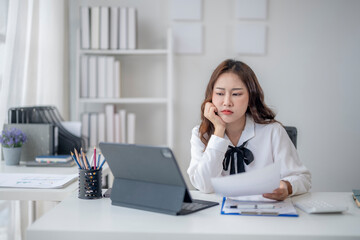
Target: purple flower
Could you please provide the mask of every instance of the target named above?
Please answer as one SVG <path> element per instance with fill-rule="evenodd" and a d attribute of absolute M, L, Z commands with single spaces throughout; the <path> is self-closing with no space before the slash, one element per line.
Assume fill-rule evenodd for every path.
<path fill-rule="evenodd" d="M 0 142 L 3 146 L 4 147 L 9 148 L 20 147 L 25 143 L 27 139 L 26 134 L 21 131 L 20 129 L 13 128 L 11 129 L 6 129 L 2 131 L 0 138 Z"/>

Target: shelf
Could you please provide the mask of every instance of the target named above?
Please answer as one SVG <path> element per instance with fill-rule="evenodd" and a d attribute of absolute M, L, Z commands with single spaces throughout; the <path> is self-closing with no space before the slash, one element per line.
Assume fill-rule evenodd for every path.
<path fill-rule="evenodd" d="M 168 53 L 168 50 L 166 49 L 145 49 L 125 50 L 95 50 L 91 49 L 89 50 L 81 49 L 80 52 L 82 54 L 91 54 L 98 55 L 96 54 L 107 55 L 164 55 Z"/>
<path fill-rule="evenodd" d="M 75 77 L 76 84 L 75 95 L 76 93 L 75 113 L 77 113 L 77 119 L 81 118 L 82 114 L 86 111 L 92 112 L 92 105 L 98 105 L 93 107 L 95 112 L 99 110 L 100 105 L 112 104 L 125 105 L 135 109 L 140 108 L 145 105 L 157 108 L 160 104 L 161 110 L 166 114 L 166 119 L 162 119 L 161 121 L 166 120 L 166 125 L 158 126 L 161 131 L 165 131 L 166 137 L 166 145 L 171 148 L 173 147 L 174 112 L 173 93 L 173 38 L 170 28 L 167 32 L 167 47 L 164 49 L 108 49 L 80 49 L 80 30 L 77 31 L 77 39 L 76 58 Z M 109 95 L 111 98 L 88 98 L 89 92 L 84 99 L 80 97 L 81 91 L 81 61 L 82 56 L 90 57 L 111 56 L 121 56 L 119 55 L 132 58 L 143 57 L 149 58 L 153 57 L 158 60 L 158 55 L 161 59 L 161 64 L 162 68 L 167 75 L 163 74 L 163 81 L 166 86 L 166 95 L 157 95 L 153 97 L 144 97 L 138 94 L 139 98 L 132 95 L 127 95 L 130 97 L 118 98 L 112 98 L 113 95 Z M 136 121 L 139 126 L 148 120 L 140 116 Z M 151 141 L 147 144 L 151 144 L 153 140 L 151 136 L 147 135 L 141 138 L 149 140 Z M 147 127 L 150 129 L 149 133 L 153 131 L 157 134 L 156 127 Z M 150 118 L 148 122 L 157 124 L 158 121 L 154 122 L 155 118 Z M 124 69 L 129 72 L 137 70 L 132 68 L 129 64 L 130 68 Z M 134 78 L 134 86 L 138 80 L 138 79 Z M 136 62 L 130 62 L 130 64 L 136 64 Z M 88 91 L 91 85 L 87 85 Z M 90 66 L 88 62 L 86 66 Z M 126 89 L 122 89 L 122 91 L 126 91 Z M 91 96 L 99 96 L 94 94 Z M 120 107 L 124 106 L 116 106 L 116 108 Z M 90 138 L 90 134 L 88 134 L 88 138 Z M 89 78 L 90 74 L 86 77 Z"/>
<path fill-rule="evenodd" d="M 167 99 L 165 98 L 115 98 L 117 99 L 111 98 L 82 98 L 78 100 L 82 103 L 107 103 L 112 104 L 110 103 L 118 104 L 116 103 L 137 104 L 163 104 L 167 103 Z"/>

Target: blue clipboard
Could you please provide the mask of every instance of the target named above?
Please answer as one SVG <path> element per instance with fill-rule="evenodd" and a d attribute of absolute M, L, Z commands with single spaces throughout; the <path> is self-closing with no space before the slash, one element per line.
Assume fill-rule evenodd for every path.
<path fill-rule="evenodd" d="M 221 215 L 232 215 L 255 216 L 262 216 L 283 217 L 297 217 L 299 216 L 290 198 L 283 201 L 268 203 L 249 201 L 239 201 L 231 199 L 224 197 L 222 202 L 221 209 Z M 258 209 L 256 206 L 267 205 L 271 205 L 271 208 Z M 246 209 L 243 209 L 242 206 L 247 207 Z M 236 206 L 235 209 L 231 207 Z"/>

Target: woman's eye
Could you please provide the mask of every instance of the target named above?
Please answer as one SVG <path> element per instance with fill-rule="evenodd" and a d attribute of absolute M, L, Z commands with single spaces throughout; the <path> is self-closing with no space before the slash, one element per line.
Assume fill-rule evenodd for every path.
<path fill-rule="evenodd" d="M 233 96 L 241 96 L 243 94 L 241 93 L 233 93 Z"/>
<path fill-rule="evenodd" d="M 218 93 L 220 92 L 216 93 L 216 95 L 221 96 L 225 95 L 222 93 Z"/>

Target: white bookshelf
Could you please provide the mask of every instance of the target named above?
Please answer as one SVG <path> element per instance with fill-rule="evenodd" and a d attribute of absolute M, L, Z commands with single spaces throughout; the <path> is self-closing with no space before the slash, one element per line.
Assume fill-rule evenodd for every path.
<path fill-rule="evenodd" d="M 80 46 L 79 33 L 78 35 L 76 61 L 76 97 L 75 110 L 77 114 L 77 118 L 79 121 L 81 113 L 86 109 L 86 105 L 97 104 L 118 104 L 131 105 L 134 107 L 141 105 L 166 105 L 166 142 L 163 143 L 172 149 L 173 146 L 173 125 L 174 120 L 173 97 L 173 41 L 171 29 L 167 31 L 167 49 L 146 49 L 124 50 L 95 50 L 81 49 Z M 165 75 L 164 84 L 166 84 L 166 96 L 158 97 L 148 97 L 104 98 L 80 98 L 80 59 L 81 55 L 93 55 L 126 56 L 156 56 L 161 55 L 166 58 L 165 65 L 166 73 Z M 121 71 L 126 71 L 126 69 L 122 69 Z M 122 90 L 126 92 L 126 89 Z"/>
<path fill-rule="evenodd" d="M 90 54 L 97 55 L 95 54 L 104 55 L 165 55 L 168 53 L 168 49 L 136 49 L 134 50 L 81 50 L 81 53 L 84 54 Z"/>
<path fill-rule="evenodd" d="M 103 103 L 122 104 L 166 104 L 168 100 L 167 98 L 80 98 L 80 103 Z"/>

